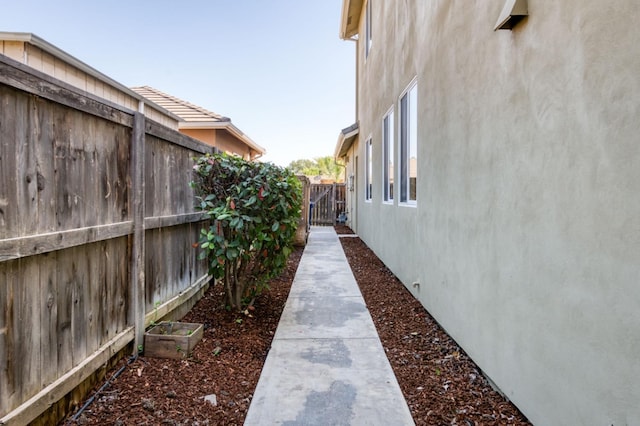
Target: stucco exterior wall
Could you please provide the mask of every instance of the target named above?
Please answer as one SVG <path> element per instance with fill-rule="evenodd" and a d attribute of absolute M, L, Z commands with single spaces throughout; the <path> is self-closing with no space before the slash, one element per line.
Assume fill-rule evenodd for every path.
<path fill-rule="evenodd" d="M 357 232 L 498 386 L 537 425 L 640 425 L 640 261 L 640 26 L 640 3 L 635 0 L 604 2 L 600 0 L 529 0 L 529 16 L 512 31 L 492 31 L 505 0 L 410 1 L 374 0 L 372 47 L 366 62 L 361 41 L 358 48 L 358 116 L 361 140 L 373 139 L 373 202 L 364 202 L 364 144 L 359 144 Z M 382 116 L 394 105 L 397 131 L 399 96 L 415 76 L 418 84 L 418 204 L 416 208 L 382 204 Z M 359 34 L 364 34 L 362 16 Z"/>
<path fill-rule="evenodd" d="M 215 129 L 180 129 L 180 132 L 184 134 L 207 144 L 211 146 L 216 146 L 216 135 L 217 133 Z"/>
<path fill-rule="evenodd" d="M 240 156 L 247 160 L 251 159 L 250 152 L 250 148 L 244 143 L 226 131 L 221 129 L 199 129 L 181 128 L 180 132 L 217 148 L 223 152 Z"/>
<path fill-rule="evenodd" d="M 251 159 L 250 152 L 250 148 L 245 144 L 240 141 L 232 135 L 225 131 L 218 131 L 216 138 L 216 146 L 221 150 L 225 152 L 232 153 L 241 156 L 245 159 Z"/>

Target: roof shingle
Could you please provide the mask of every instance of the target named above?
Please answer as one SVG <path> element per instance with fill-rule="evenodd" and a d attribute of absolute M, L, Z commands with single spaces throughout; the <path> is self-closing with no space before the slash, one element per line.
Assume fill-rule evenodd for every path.
<path fill-rule="evenodd" d="M 173 96 L 160 91 L 149 86 L 142 86 L 140 87 L 132 87 L 131 89 L 140 95 L 146 98 L 169 111 L 179 117 L 181 121 L 188 122 L 228 122 L 232 120 L 221 115 Z"/>

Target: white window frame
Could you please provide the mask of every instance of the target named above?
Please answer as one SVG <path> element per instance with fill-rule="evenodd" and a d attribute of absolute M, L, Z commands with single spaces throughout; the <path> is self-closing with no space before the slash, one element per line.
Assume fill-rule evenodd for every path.
<path fill-rule="evenodd" d="M 395 162 L 395 150 L 394 107 L 392 106 L 383 117 L 382 124 L 382 196 L 383 203 L 389 204 L 393 204 L 394 200 L 395 178 L 394 174 L 395 174 L 394 166 Z"/>
<path fill-rule="evenodd" d="M 365 11 L 365 29 L 364 34 L 365 32 L 364 43 L 364 53 L 365 61 L 368 57 L 371 49 L 372 43 L 372 14 L 371 7 L 372 0 L 367 0 Z"/>
<path fill-rule="evenodd" d="M 373 164 L 372 139 L 370 135 L 365 142 L 365 195 L 365 202 L 371 202 L 373 193 Z"/>
<path fill-rule="evenodd" d="M 418 116 L 418 92 L 417 79 L 414 79 L 402 93 L 399 99 L 399 158 L 399 170 L 398 174 L 399 192 L 399 204 L 409 206 L 417 206 L 417 189 L 418 147 L 418 136 L 417 132 Z M 413 156 L 415 159 L 415 177 L 413 195 L 411 189 L 411 160 Z"/>

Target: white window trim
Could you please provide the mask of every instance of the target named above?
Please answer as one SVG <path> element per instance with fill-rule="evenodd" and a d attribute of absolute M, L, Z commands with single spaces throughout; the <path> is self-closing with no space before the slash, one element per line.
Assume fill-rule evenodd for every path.
<path fill-rule="evenodd" d="M 416 208 L 418 200 L 417 189 L 416 190 L 416 200 L 410 200 L 408 194 L 402 194 L 402 161 L 408 161 L 408 167 L 410 167 L 410 158 L 406 159 L 402 159 L 402 140 L 401 136 L 403 115 L 402 114 L 402 105 L 401 107 L 402 98 L 415 88 L 417 89 L 417 76 L 415 76 L 403 91 L 398 98 L 398 108 L 399 112 L 398 116 L 399 124 L 397 127 L 398 145 L 398 171 L 397 175 L 398 197 L 398 204 L 399 206 Z M 418 115 L 416 110 L 416 139 L 418 138 L 417 131 L 417 127 Z M 417 110 L 418 92 L 416 89 L 416 108 Z M 403 195 L 406 195 L 407 199 L 406 201 L 402 201 Z M 409 192 L 410 185 L 407 182 L 407 192 Z M 410 150 L 407 148 L 407 156 L 410 156 Z M 418 153 L 416 152 L 416 157 L 419 159 Z M 416 181 L 417 179 L 417 169 L 416 171 Z M 416 145 L 416 151 L 419 148 Z M 416 163 L 416 169 L 418 166 Z"/>
<path fill-rule="evenodd" d="M 396 142 L 395 133 L 395 107 L 391 106 L 384 115 L 382 121 L 382 183 L 381 187 L 382 191 L 381 195 L 383 204 L 392 205 L 395 203 L 397 188 L 395 180 L 395 171 L 388 172 L 388 166 L 389 160 L 391 160 L 395 170 L 396 166 L 395 157 L 396 151 L 395 146 Z M 392 195 L 387 199 L 386 194 L 389 192 L 390 182 L 392 178 L 394 181 L 394 190 Z M 385 122 L 389 117 L 389 133 L 385 132 Z M 390 156 L 387 155 L 390 150 Z M 389 140 L 385 140 L 388 136 Z"/>

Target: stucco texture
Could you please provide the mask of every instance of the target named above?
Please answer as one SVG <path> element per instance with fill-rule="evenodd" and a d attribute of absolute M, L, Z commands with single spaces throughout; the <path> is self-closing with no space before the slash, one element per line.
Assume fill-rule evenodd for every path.
<path fill-rule="evenodd" d="M 357 193 L 357 232 L 521 411 L 536 425 L 629 425 L 640 424 L 640 206 L 640 10 L 639 1 L 563 0 L 529 0 L 529 15 L 511 31 L 493 31 L 505 0 L 460 0 L 416 1 L 376 0 L 373 4 L 372 47 L 367 59 L 358 45 L 358 116 L 361 140 L 371 135 L 373 142 L 373 201 L 368 203 Z M 418 88 L 418 201 L 416 207 L 382 204 L 382 118 L 394 106 L 397 130 L 399 96 L 416 76 Z M 364 151 L 350 154 L 359 158 L 358 181 L 364 182 Z"/>

